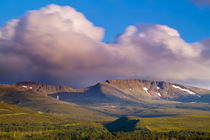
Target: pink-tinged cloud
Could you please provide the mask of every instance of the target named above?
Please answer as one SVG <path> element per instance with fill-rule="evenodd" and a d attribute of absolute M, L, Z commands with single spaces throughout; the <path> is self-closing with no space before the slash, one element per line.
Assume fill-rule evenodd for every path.
<path fill-rule="evenodd" d="M 104 29 L 99 27 L 94 26 L 91 22 L 87 20 L 83 14 L 68 6 L 64 7 L 54 5 L 50 5 L 39 10 L 30 11 L 24 16 L 10 21 L 0 28 L 0 81 L 5 82 L 10 81 L 14 82 L 19 81 L 40 81 L 49 83 L 70 85 L 74 87 L 84 87 L 106 79 L 132 79 L 130 78 L 141 79 L 168 80 L 175 81 L 187 82 L 192 80 L 205 83 L 210 81 L 210 75 L 209 71 L 210 67 L 209 47 L 208 40 L 204 42 L 186 43 L 180 36 L 177 30 L 164 25 L 138 26 L 128 26 L 124 33 L 117 37 L 115 43 L 108 44 L 101 42 L 104 34 Z"/>

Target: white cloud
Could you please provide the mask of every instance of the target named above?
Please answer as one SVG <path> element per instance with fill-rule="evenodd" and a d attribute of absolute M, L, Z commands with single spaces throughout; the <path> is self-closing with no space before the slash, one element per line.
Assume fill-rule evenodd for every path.
<path fill-rule="evenodd" d="M 101 80 L 120 78 L 128 79 L 129 78 L 141 78 L 161 80 L 184 81 L 194 80 L 201 81 L 210 81 L 210 76 L 209 72 L 210 64 L 209 50 L 207 41 L 203 42 L 188 43 L 183 40 L 177 30 L 164 25 L 153 25 L 145 27 L 137 26 L 129 26 L 122 35 L 118 37 L 116 43 L 108 44 L 101 42 L 104 34 L 104 29 L 99 27 L 94 26 L 91 22 L 87 20 L 83 14 L 68 6 L 64 7 L 54 5 L 50 5 L 39 10 L 30 11 L 24 16 L 18 19 L 12 20 L 4 26 L 0 28 L 0 81 L 23 81 L 28 80 L 70 85 L 77 87 L 90 85 Z"/>
<path fill-rule="evenodd" d="M 10 40 L 14 37 L 15 33 L 15 28 L 18 24 L 19 20 L 18 19 L 14 19 L 14 20 L 9 21 L 6 25 L 1 28 L 0 29 L 0 38 L 3 39 Z"/>
<path fill-rule="evenodd" d="M 119 36 L 119 40 L 123 41 L 128 40 L 128 39 L 134 43 L 135 41 L 137 44 L 138 45 L 144 42 L 145 43 L 147 43 L 145 48 L 149 47 L 149 46 L 154 48 L 155 49 L 167 49 L 173 53 L 178 56 L 191 57 L 195 57 L 199 56 L 202 50 L 202 45 L 198 43 L 193 44 L 189 44 L 187 43 L 182 39 L 181 39 L 179 34 L 176 30 L 164 25 L 155 25 L 148 27 L 145 29 L 140 29 L 142 28 L 136 29 L 139 27 L 134 27 L 132 26 L 127 28 L 124 34 L 120 37 Z M 136 28 L 135 30 L 132 28 Z M 143 30 L 143 32 L 140 31 Z M 129 36 L 127 35 L 128 33 L 129 35 Z M 140 45 L 143 46 L 145 45 Z"/>

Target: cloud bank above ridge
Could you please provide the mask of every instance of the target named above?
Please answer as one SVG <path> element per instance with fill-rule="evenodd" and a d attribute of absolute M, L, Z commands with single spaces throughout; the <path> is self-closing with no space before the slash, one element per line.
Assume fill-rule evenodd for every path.
<path fill-rule="evenodd" d="M 37 81 L 56 84 L 63 84 L 75 87 L 83 87 L 91 85 L 99 81 L 110 79 L 132 79 L 130 78 L 179 81 L 183 82 L 190 81 L 197 81 L 203 83 L 210 82 L 210 59 L 209 40 L 202 42 L 188 43 L 183 40 L 177 30 L 164 25 L 146 25 L 130 26 L 125 29 L 125 32 L 116 38 L 116 42 L 108 44 L 102 42 L 104 34 L 104 29 L 96 26 L 87 19 L 83 14 L 68 6 L 63 7 L 56 5 L 50 5 L 39 10 L 30 11 L 25 15 L 17 19 L 13 19 L 0 28 L 0 81 L 3 82 L 13 81 L 11 82 L 24 81 Z"/>

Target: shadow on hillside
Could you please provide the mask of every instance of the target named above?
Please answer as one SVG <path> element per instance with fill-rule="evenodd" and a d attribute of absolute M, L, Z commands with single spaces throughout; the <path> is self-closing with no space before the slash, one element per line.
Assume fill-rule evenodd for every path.
<path fill-rule="evenodd" d="M 199 97 L 195 96 L 191 97 L 181 97 L 175 100 L 178 100 L 176 101 L 187 102 L 193 102 L 206 103 L 210 103 L 210 94 L 205 94 L 207 95 L 203 95 Z"/>
<path fill-rule="evenodd" d="M 128 132 L 134 131 L 135 128 L 137 123 L 140 121 L 138 120 L 131 120 L 126 117 L 122 117 L 117 120 L 110 123 L 103 125 L 111 132 L 117 132 L 121 131 Z"/>
<path fill-rule="evenodd" d="M 107 92 L 102 91 L 100 83 L 96 85 L 91 87 L 85 91 L 83 92 L 58 92 L 53 94 L 47 95 L 56 98 L 57 98 L 58 95 L 60 100 L 75 103 L 81 105 L 91 105 L 95 104 L 95 105 L 103 103 L 108 103 L 133 104 L 137 104 L 136 102 L 125 99 L 122 97 L 126 96 L 130 99 L 133 98 L 132 96 L 128 95 L 121 91 L 112 87 L 109 87 L 109 89 L 113 91 L 113 93 Z M 116 96 L 115 93 L 121 94 L 117 96 Z"/>

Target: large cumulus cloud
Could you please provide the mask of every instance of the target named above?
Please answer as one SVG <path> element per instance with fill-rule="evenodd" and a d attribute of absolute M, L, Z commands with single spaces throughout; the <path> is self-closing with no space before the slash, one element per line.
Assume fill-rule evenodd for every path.
<path fill-rule="evenodd" d="M 25 16 L 10 21 L 0 28 L 0 82 L 35 81 L 46 82 L 48 83 L 69 85 L 75 87 L 82 87 L 90 85 L 102 80 L 111 79 L 129 79 L 134 78 L 178 81 L 185 82 L 187 81 L 210 82 L 210 74 L 208 71 L 210 67 L 209 48 L 209 41 L 197 42 L 189 44 L 183 40 L 177 30 L 164 25 L 147 25 L 131 26 L 127 27 L 124 33 L 117 37 L 115 42 L 108 44 L 101 42 L 104 34 L 104 29 L 99 27 L 94 26 L 91 22 L 87 20 L 83 14 L 70 7 L 62 7 L 55 5 L 50 5 L 39 10 L 29 11 Z"/>

